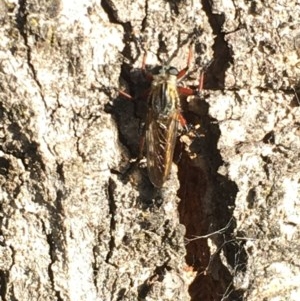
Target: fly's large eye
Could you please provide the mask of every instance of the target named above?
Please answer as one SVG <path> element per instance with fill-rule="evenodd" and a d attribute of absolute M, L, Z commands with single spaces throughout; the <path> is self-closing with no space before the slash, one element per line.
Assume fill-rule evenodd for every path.
<path fill-rule="evenodd" d="M 157 75 L 160 74 L 163 68 L 161 66 L 158 66 L 154 67 L 151 71 L 151 72 L 153 75 Z"/>
<path fill-rule="evenodd" d="M 170 67 L 169 70 L 169 74 L 172 75 L 177 76 L 178 74 L 178 70 L 174 67 Z"/>

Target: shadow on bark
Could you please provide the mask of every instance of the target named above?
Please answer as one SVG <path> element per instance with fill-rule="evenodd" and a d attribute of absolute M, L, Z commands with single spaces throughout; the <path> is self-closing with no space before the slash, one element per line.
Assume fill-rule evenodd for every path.
<path fill-rule="evenodd" d="M 196 271 L 197 275 L 190 287 L 191 300 L 242 300 L 242 295 L 233 288 L 232 284 L 234 273 L 230 273 L 228 268 L 221 260 L 220 255 L 221 251 L 234 272 L 244 267 L 247 259 L 241 244 L 237 243 L 233 236 L 235 225 L 232 215 L 234 210 L 237 188 L 236 184 L 218 173 L 218 169 L 223 163 L 217 147 L 220 131 L 217 122 L 208 116 L 208 105 L 204 100 L 200 100 L 199 104 L 201 115 L 200 117 L 191 112 L 186 115 L 188 121 L 194 123 L 200 123 L 203 135 L 195 140 L 189 148 L 198 156 L 192 160 L 186 152 L 182 152 L 181 157 L 178 163 L 179 171 L 178 175 L 180 182 L 180 188 L 177 194 L 181 200 L 179 206 L 180 222 L 186 226 L 186 247 L 187 253 L 185 262 Z M 212 241 L 216 249 L 212 250 L 208 243 L 208 236 Z"/>

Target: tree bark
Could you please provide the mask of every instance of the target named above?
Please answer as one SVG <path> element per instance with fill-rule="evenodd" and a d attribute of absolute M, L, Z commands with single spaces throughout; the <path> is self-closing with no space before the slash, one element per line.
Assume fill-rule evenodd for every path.
<path fill-rule="evenodd" d="M 1 210 L 0 221 L 0 297 L 2 301 L 15 300 L 181 300 L 296 300 L 300 294 L 299 277 L 299 227 L 300 223 L 299 182 L 299 86 L 300 60 L 299 3 L 269 0 L 262 3 L 242 1 L 174 1 L 152 0 L 125 1 L 113 0 L 71 2 L 64 0 L 41 1 L 29 0 L 5 0 L 0 3 L 0 116 L 1 120 L 0 155 Z M 169 63 L 179 69 L 186 67 L 189 48 L 193 53 L 188 76 L 180 84 L 198 89 L 199 73 L 204 72 L 204 90 L 192 97 L 182 97 L 183 115 L 195 128 L 178 141 L 171 174 L 162 189 L 155 188 L 149 181 L 146 169 L 131 162 L 138 156 L 140 135 L 146 101 L 147 80 L 142 67 L 145 51 L 147 67 Z M 119 90 L 124 90 L 132 96 L 132 100 L 119 98 Z"/>

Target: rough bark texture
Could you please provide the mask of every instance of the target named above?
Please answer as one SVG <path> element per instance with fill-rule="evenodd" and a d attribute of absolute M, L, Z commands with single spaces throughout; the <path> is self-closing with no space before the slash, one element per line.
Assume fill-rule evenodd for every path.
<path fill-rule="evenodd" d="M 300 7 L 298 1 L 202 1 L 130 0 L 73 1 L 1 0 L 0 5 L 0 201 L 0 297 L 2 301 L 19 300 L 206 300 L 300 300 L 299 235 L 300 219 L 299 183 L 300 115 L 298 94 L 300 66 Z M 139 107 L 145 103 L 145 83 L 141 69 L 144 50 L 147 49 L 147 64 L 156 65 L 168 60 L 179 69 L 185 67 L 191 42 L 193 51 L 191 72 L 183 84 L 196 87 L 201 69 L 205 71 L 204 90 L 199 97 L 183 98 L 183 108 L 188 122 L 200 126 L 197 137 L 184 136 L 178 145 L 170 178 L 162 189 L 155 189 L 148 180 L 145 168 L 130 165 L 130 160 L 138 155 L 141 113 Z M 135 98 L 131 101 L 118 98 L 118 90 L 123 88 Z"/>

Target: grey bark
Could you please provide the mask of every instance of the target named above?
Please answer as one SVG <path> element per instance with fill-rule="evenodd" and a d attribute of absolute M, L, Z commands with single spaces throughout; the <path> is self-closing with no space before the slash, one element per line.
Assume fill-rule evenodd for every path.
<path fill-rule="evenodd" d="M 299 277 L 299 227 L 300 223 L 299 194 L 299 102 L 300 6 L 298 2 L 269 0 L 262 3 L 243 1 L 165 1 L 161 0 L 137 1 L 65 1 L 3 0 L 0 4 L 0 134 L 0 181 L 1 185 L 0 230 L 0 300 L 286 300 L 296 300 L 300 294 Z M 183 109 L 187 121 L 195 125 L 197 136 L 185 135 L 181 138 L 170 177 L 162 189 L 155 189 L 149 182 L 145 168 L 132 165 L 130 161 L 138 155 L 141 114 L 138 107 L 145 102 L 141 68 L 144 52 L 147 48 L 147 65 L 156 65 L 168 60 L 179 69 L 185 68 L 190 44 L 194 52 L 189 75 L 181 84 L 197 87 L 200 70 L 205 71 L 204 91 L 199 96 L 183 98 Z M 135 98 L 131 101 L 118 97 L 118 89 L 124 89 Z"/>

